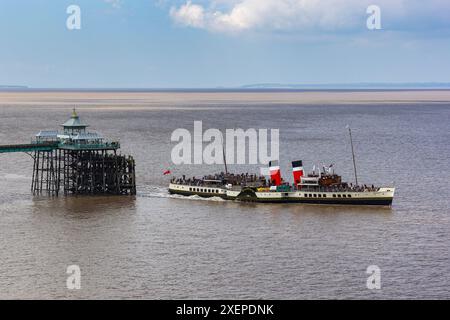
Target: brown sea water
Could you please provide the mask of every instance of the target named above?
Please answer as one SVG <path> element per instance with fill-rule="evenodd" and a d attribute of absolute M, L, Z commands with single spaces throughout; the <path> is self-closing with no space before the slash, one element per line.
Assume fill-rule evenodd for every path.
<path fill-rule="evenodd" d="M 423 93 L 349 93 L 265 94 L 250 93 L 246 96 L 234 93 L 103 93 L 99 96 L 93 93 L 0 93 L 0 144 L 28 142 L 38 130 L 55 128 L 69 117 L 72 106 L 78 106 L 79 115 L 95 130 L 112 139 L 120 139 L 123 154 L 133 154 L 137 163 L 138 193 L 136 197 L 33 197 L 30 193 L 32 161 L 27 154 L 0 154 L 0 298 L 145 298 L 156 299 L 179 298 L 357 298 L 370 299 L 393 298 L 450 298 L 450 193 L 448 189 L 450 149 L 450 101 L 448 92 Z M 161 174 L 169 167 L 175 174 L 201 175 L 222 170 L 220 166 L 199 165 L 175 167 L 170 161 L 172 131 L 178 128 L 192 129 L 195 120 L 203 120 L 203 128 L 280 128 L 282 174 L 290 179 L 290 160 L 302 159 L 307 170 L 315 163 L 334 164 L 345 180 L 353 180 L 350 148 L 345 127 L 349 123 L 353 130 L 360 181 L 379 185 L 395 183 L 397 190 L 392 208 L 298 205 L 253 205 L 213 200 L 168 196 L 166 188 L 169 179 Z M 66 285 L 66 267 L 73 264 L 81 267 L 81 290 L 67 290 Z M 366 269 L 371 264 L 381 268 L 382 290 L 368 290 Z M 258 166 L 231 166 L 230 170 L 258 172 Z"/>

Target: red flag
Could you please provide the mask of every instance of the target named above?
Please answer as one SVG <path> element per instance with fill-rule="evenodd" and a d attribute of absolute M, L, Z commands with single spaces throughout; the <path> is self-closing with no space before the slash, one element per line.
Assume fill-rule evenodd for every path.
<path fill-rule="evenodd" d="M 167 175 L 171 174 L 171 171 L 169 170 L 165 170 L 167 171 L 164 171 L 163 175 Z"/>

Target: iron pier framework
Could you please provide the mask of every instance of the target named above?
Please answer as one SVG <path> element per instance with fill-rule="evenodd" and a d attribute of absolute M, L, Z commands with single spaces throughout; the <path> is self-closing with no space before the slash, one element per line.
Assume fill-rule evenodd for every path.
<path fill-rule="evenodd" d="M 45 195 L 57 196 L 61 193 L 65 195 L 98 195 L 102 194 L 119 195 L 136 195 L 135 161 L 132 156 L 119 155 L 115 149 L 58 149 L 48 151 L 35 151 L 32 155 L 34 160 L 31 190 L 34 195 Z"/>
<path fill-rule="evenodd" d="M 79 117 L 74 109 L 71 118 L 62 124 L 63 132 L 53 131 L 40 131 L 32 142 L 28 144 L 8 145 L 0 145 L 0 153 L 24 152 L 30 155 L 34 160 L 31 187 L 32 193 L 36 195 L 44 194 L 54 196 L 63 195 L 132 195 L 136 194 L 135 161 L 132 156 L 120 155 L 117 151 L 120 147 L 119 142 L 108 142 L 99 133 L 86 131 L 88 126 Z"/>

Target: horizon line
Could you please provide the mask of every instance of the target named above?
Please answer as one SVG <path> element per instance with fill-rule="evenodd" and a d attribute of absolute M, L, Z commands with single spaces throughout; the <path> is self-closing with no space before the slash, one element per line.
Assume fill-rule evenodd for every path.
<path fill-rule="evenodd" d="M 345 90 L 349 91 L 393 90 L 450 90 L 450 82 L 359 82 L 357 83 L 334 83 L 312 84 L 298 84 L 276 83 L 256 83 L 237 86 L 193 87 L 136 87 L 132 86 L 116 87 L 102 87 L 98 86 L 84 87 L 36 87 L 24 85 L 0 85 L 0 91 L 4 92 L 11 91 L 104 91 L 195 91 L 313 91 L 336 90 L 340 91 Z"/>

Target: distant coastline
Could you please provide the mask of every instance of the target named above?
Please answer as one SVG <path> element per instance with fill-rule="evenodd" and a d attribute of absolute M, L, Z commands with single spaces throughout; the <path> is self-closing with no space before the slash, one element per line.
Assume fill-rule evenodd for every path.
<path fill-rule="evenodd" d="M 122 92 L 149 93 L 156 92 L 207 93 L 225 93 L 230 92 L 234 93 L 243 92 L 247 92 L 251 93 L 256 92 L 362 92 L 395 91 L 431 91 L 450 90 L 450 83 L 442 82 L 425 82 L 423 83 L 354 83 L 344 84 L 340 83 L 332 84 L 292 84 L 270 83 L 250 84 L 233 87 L 225 87 L 185 88 L 181 87 L 177 88 L 166 88 L 162 87 L 146 88 L 118 87 L 114 88 L 102 87 L 80 88 L 45 88 L 33 87 L 18 85 L 0 85 L 0 91 L 5 92 L 11 91 L 16 92 Z"/>
<path fill-rule="evenodd" d="M 444 82 L 427 82 L 419 83 L 415 82 L 409 83 L 385 83 L 381 82 L 379 83 L 340 83 L 318 84 L 289 84 L 271 83 L 251 84 L 242 86 L 242 88 L 249 89 L 290 89 L 309 90 L 313 89 L 322 90 L 408 90 L 412 89 L 416 90 L 431 89 L 450 89 L 450 83 Z"/>
<path fill-rule="evenodd" d="M 25 90 L 29 89 L 29 87 L 20 85 L 0 85 L 0 90 Z"/>

